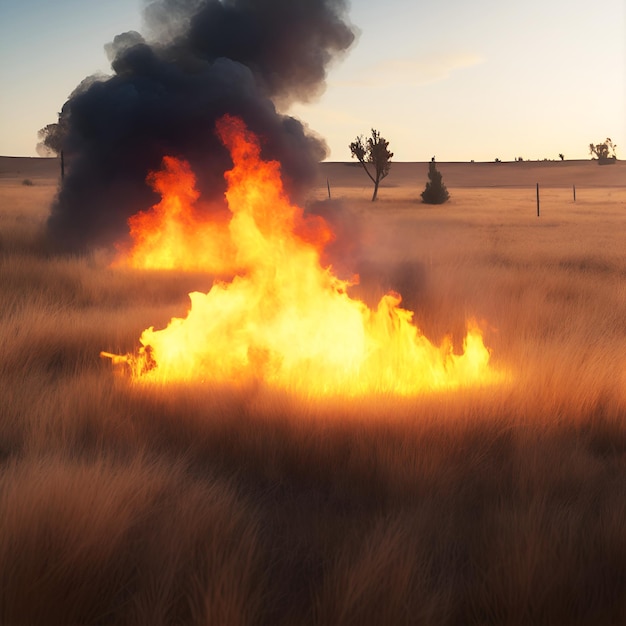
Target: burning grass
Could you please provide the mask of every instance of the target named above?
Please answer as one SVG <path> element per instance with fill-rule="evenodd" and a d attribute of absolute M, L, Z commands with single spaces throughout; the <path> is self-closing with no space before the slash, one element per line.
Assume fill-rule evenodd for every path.
<path fill-rule="evenodd" d="M 402 282 L 426 336 L 437 343 L 448 333 L 459 347 L 469 315 L 481 320 L 494 364 L 515 372 L 508 385 L 399 398 L 386 394 L 348 400 L 335 397 L 306 402 L 251 380 L 237 389 L 215 383 L 131 386 L 97 357 L 100 350 L 131 352 L 142 329 L 185 314 L 188 291 L 210 288 L 210 277 L 200 274 L 111 270 L 105 254 L 69 258 L 50 255 L 41 241 L 45 188 L 20 186 L 20 209 L 1 214 L 0 299 L 0 464 L 0 622 L 5 623 L 146 623 L 303 624 L 620 623 L 626 620 L 626 356 L 626 264 L 622 252 L 626 195 L 623 190 L 581 189 L 575 206 L 565 190 L 553 190 L 539 220 L 534 216 L 532 189 L 454 190 L 445 210 L 409 203 L 409 188 L 373 208 L 346 193 L 344 210 L 355 213 L 365 246 L 353 258 L 365 271 L 359 294 L 376 301 L 381 281 L 400 291 Z M 2 180 L 2 199 L 17 198 Z"/>
<path fill-rule="evenodd" d="M 231 217 L 211 221 L 211 215 L 197 211 L 195 179 L 187 163 L 165 156 L 162 171 L 150 174 L 148 181 L 162 196 L 161 203 L 129 219 L 131 248 L 121 253 L 115 264 L 144 268 L 183 269 L 200 266 L 213 273 L 232 272 L 227 280 L 216 280 L 209 291 L 189 293 L 190 305 L 186 318 L 173 318 L 165 329 L 146 328 L 139 339 L 141 346 L 135 354 L 121 355 L 101 354 L 127 364 L 135 381 L 164 383 L 201 381 L 244 382 L 252 380 L 312 397 L 333 394 L 347 396 L 389 392 L 398 395 L 414 395 L 418 392 L 493 384 L 503 376 L 489 368 L 489 351 L 484 345 L 480 326 L 469 318 L 461 352 L 457 354 L 448 335 L 436 346 L 423 335 L 412 312 L 400 306 L 402 297 L 391 289 L 371 308 L 348 294 L 355 280 L 339 279 L 331 264 L 324 266 L 319 259 L 334 233 L 320 216 L 308 214 L 289 200 L 283 186 L 279 163 L 261 158 L 261 142 L 240 119 L 226 114 L 217 123 L 215 131 L 232 156 L 233 168 L 224 174 L 227 183 L 226 200 Z"/>

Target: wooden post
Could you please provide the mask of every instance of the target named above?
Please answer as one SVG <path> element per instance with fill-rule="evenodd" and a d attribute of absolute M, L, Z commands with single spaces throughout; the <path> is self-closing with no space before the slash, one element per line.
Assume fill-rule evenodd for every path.
<path fill-rule="evenodd" d="M 64 178 L 65 171 L 64 154 L 63 150 L 62 149 L 60 154 L 61 176 L 62 181 Z"/>
<path fill-rule="evenodd" d="M 536 183 L 536 192 L 537 212 L 537 217 L 541 216 L 540 215 L 540 200 L 539 187 L 539 183 Z"/>
<path fill-rule="evenodd" d="M 327 183 L 328 195 L 328 199 L 331 199 L 331 191 L 328 177 L 327 179 Z"/>
<path fill-rule="evenodd" d="M 576 188 L 574 184 L 573 187 L 573 201 L 576 202 Z"/>

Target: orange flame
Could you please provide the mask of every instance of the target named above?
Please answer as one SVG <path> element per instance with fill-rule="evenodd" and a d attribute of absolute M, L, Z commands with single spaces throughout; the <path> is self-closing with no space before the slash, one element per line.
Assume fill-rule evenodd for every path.
<path fill-rule="evenodd" d="M 234 252 L 227 230 L 227 217 L 213 211 L 211 217 L 202 216 L 194 207 L 200 195 L 196 188 L 196 179 L 187 162 L 166 155 L 163 160 L 162 170 L 149 175 L 147 181 L 163 199 L 148 211 L 139 212 L 128 220 L 132 245 L 128 251 L 119 245 L 120 255 L 113 265 L 144 269 L 175 269 L 189 271 L 207 271 L 217 274 L 233 272 L 232 260 Z"/>
<path fill-rule="evenodd" d="M 470 323 L 462 355 L 453 354 L 452 342 L 447 338 L 440 347 L 431 344 L 413 322 L 413 313 L 400 307 L 401 296 L 391 292 L 382 298 L 375 311 L 347 295 L 348 284 L 320 265 L 320 250 L 331 235 L 324 223 L 304 217 L 302 209 L 291 204 L 284 192 L 278 162 L 261 160 L 259 140 L 236 118 L 226 116 L 217 123 L 217 133 L 230 152 L 235 167 L 225 174 L 228 185 L 226 197 L 232 216 L 228 226 L 227 245 L 221 231 L 217 245 L 210 239 L 211 227 L 207 224 L 206 247 L 219 251 L 233 247 L 231 266 L 241 269 L 231 282 L 216 282 L 208 293 L 190 293 L 191 306 L 186 318 L 174 318 L 162 331 L 150 327 L 140 336 L 141 347 L 137 355 L 127 357 L 136 381 L 220 381 L 234 383 L 260 379 L 272 386 L 316 396 L 331 394 L 356 395 L 381 392 L 408 395 L 431 390 L 490 383 L 495 375 L 489 367 L 489 354 L 477 325 Z M 197 200 L 187 165 L 167 158 L 163 180 L 163 206 L 173 197 Z M 175 202 L 175 224 L 141 236 L 138 241 L 157 241 L 172 229 L 181 232 L 181 251 L 172 246 L 171 258 L 182 258 L 189 245 L 182 235 L 187 227 L 186 210 Z M 145 213 L 132 219 L 135 227 L 147 217 Z"/>

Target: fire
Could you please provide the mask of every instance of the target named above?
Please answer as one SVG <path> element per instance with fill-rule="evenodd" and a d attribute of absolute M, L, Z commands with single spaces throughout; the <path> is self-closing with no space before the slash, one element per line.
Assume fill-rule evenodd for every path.
<path fill-rule="evenodd" d="M 227 226 L 204 223 L 201 230 L 190 224 L 188 206 L 197 200 L 191 171 L 185 163 L 166 158 L 163 175 L 153 177 L 164 199 L 152 214 L 138 214 L 131 222 L 141 249 L 156 250 L 167 237 L 166 258 L 175 264 L 202 244 L 208 251 L 228 254 L 226 265 L 239 269 L 231 282 L 216 281 L 208 293 L 190 293 L 191 306 L 185 318 L 173 318 L 165 329 L 155 330 L 152 326 L 141 334 L 139 352 L 125 358 L 136 381 L 211 381 L 235 383 L 263 380 L 267 385 L 311 395 L 385 393 L 408 395 L 425 391 L 489 383 L 495 375 L 489 366 L 489 353 L 477 324 L 470 323 L 462 354 L 454 354 L 451 340 L 447 339 L 439 346 L 433 345 L 413 322 L 413 313 L 400 307 L 401 297 L 393 292 L 384 296 L 374 311 L 348 295 L 349 283 L 334 276 L 330 268 L 321 267 L 320 252 L 331 235 L 324 223 L 304 216 L 302 209 L 290 203 L 284 190 L 278 162 L 261 160 L 259 140 L 236 118 L 225 116 L 217 124 L 217 134 L 230 152 L 235 167 L 225 174 L 228 186 L 226 198 L 232 216 Z M 164 216 L 173 205 L 173 224 Z M 184 236 L 193 232 L 191 243 Z M 217 233 L 217 242 L 210 238 Z"/>
<path fill-rule="evenodd" d="M 149 174 L 147 182 L 163 199 L 148 211 L 139 212 L 128 220 L 132 245 L 129 249 L 119 246 L 120 254 L 113 266 L 126 266 L 139 269 L 176 269 L 190 271 L 207 271 L 217 274 L 232 272 L 234 268 L 231 260 L 234 256 L 234 250 L 228 235 L 226 217 L 216 211 L 201 213 L 196 209 L 199 193 L 196 189 L 196 179 L 187 162 L 166 155 L 163 160 L 163 170 Z"/>

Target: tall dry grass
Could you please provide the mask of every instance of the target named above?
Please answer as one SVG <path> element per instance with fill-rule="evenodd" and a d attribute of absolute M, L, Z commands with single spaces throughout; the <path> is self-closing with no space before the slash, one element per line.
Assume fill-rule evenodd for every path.
<path fill-rule="evenodd" d="M 2 624 L 582 624 L 617 624 L 626 621 L 626 265 L 623 250 L 626 192 L 583 189 L 575 206 L 563 189 L 545 193 L 542 218 L 535 218 L 532 192 L 516 189 L 456 189 L 451 204 L 429 209 L 396 191 L 373 208 L 345 194 L 343 205 L 348 223 L 358 223 L 364 244 L 343 261 L 364 269 L 363 284 L 354 290 L 366 299 L 376 299 L 382 284 L 403 290 L 427 336 L 436 341 L 451 332 L 459 348 L 467 316 L 480 319 L 496 366 L 510 373 L 502 386 L 402 399 L 387 397 L 307 401 L 257 386 L 237 390 L 216 386 L 134 387 L 113 374 L 97 353 L 132 349 L 142 329 L 185 313 L 187 291 L 208 287 L 209 276 L 110 271 L 105 253 L 69 258 L 50 255 L 41 236 L 46 196 L 38 185 L 20 189 L 20 210 L 5 210 L 13 196 L 3 187 L 0 268 L 0 618 Z"/>

